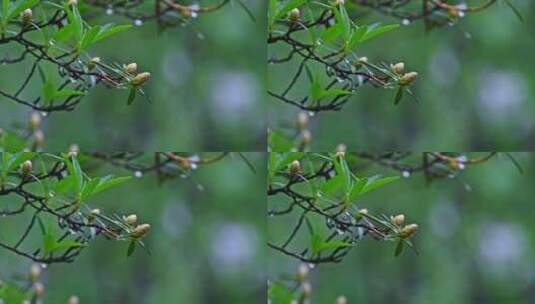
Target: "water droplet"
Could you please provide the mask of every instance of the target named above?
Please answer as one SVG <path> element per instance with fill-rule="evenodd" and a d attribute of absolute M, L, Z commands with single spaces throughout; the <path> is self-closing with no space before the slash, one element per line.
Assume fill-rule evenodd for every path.
<path fill-rule="evenodd" d="M 134 176 L 137 178 L 141 178 L 143 175 L 144 174 L 140 171 L 135 171 Z"/>
<path fill-rule="evenodd" d="M 141 26 L 143 23 L 143 21 L 139 19 L 137 19 L 134 21 L 134 25 L 139 26 Z"/>
<path fill-rule="evenodd" d="M 403 25 L 408 25 L 412 22 L 408 19 L 403 19 L 402 22 Z"/>
<path fill-rule="evenodd" d="M 406 178 L 410 177 L 411 173 L 408 171 L 403 171 L 402 174 L 403 177 Z"/>
<path fill-rule="evenodd" d="M 310 112 L 309 110 L 308 115 L 312 117 L 315 115 L 315 112 L 311 111 Z"/>
<path fill-rule="evenodd" d="M 312 263 L 308 263 L 308 267 L 311 269 L 314 269 L 316 265 Z"/>

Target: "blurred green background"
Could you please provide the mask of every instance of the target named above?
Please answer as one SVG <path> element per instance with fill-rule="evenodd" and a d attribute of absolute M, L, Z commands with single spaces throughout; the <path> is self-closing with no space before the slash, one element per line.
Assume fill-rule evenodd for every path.
<path fill-rule="evenodd" d="M 45 122 L 44 127 L 46 138 L 45 151 L 65 150 L 71 143 L 77 143 L 83 148 L 94 150 L 112 149 L 117 150 L 133 149 L 137 151 L 153 150 L 206 151 L 224 150 L 243 151 L 265 151 L 265 111 L 260 101 L 265 91 L 265 10 L 262 2 L 251 0 L 244 0 L 245 5 L 255 14 L 256 22 L 252 21 L 245 11 L 235 3 L 212 13 L 203 14 L 186 26 L 178 25 L 159 34 L 155 22 L 150 21 L 99 43 L 89 50 L 90 55 L 102 57 L 102 61 L 124 63 L 137 62 L 140 70 L 151 72 L 152 77 L 145 88 L 153 103 L 149 104 L 139 96 L 131 107 L 126 106 L 128 91 L 107 89 L 104 85 L 93 88 L 79 106 L 72 112 L 52 113 Z M 11 129 L 18 125 L 26 125 L 29 109 L 0 96 L 0 128 Z M 0 88 L 14 92 L 31 65 L 28 61 L 21 65 L 8 65 L 0 67 Z M 118 16 L 107 16 L 103 10 L 91 10 L 90 24 L 119 23 L 133 22 Z M 34 95 L 40 92 L 41 84 L 38 76 L 27 92 Z M 217 1 L 203 0 L 200 5 L 211 5 Z M 6 46 L 1 46 L 0 52 L 2 56 L 9 51 Z"/>
<path fill-rule="evenodd" d="M 532 101 L 535 94 L 535 80 L 533 52 L 535 48 L 535 22 L 532 17 L 535 12 L 535 2 L 527 0 L 514 0 L 515 4 L 524 15 L 525 23 L 520 22 L 510 9 L 501 1 L 487 10 L 476 14 L 469 14 L 453 26 L 448 26 L 425 33 L 423 23 L 415 22 L 363 44 L 356 51 L 359 56 L 367 56 L 371 62 L 393 62 L 404 61 L 407 70 L 415 70 L 420 74 L 412 89 L 422 103 L 417 104 L 407 95 L 398 107 L 392 105 L 396 91 L 377 89 L 367 85 L 356 93 L 341 111 L 316 114 L 311 121 L 312 141 L 311 151 L 333 150 L 336 145 L 343 142 L 350 149 L 395 149 L 422 151 L 431 149 L 452 151 L 467 150 L 522 150 L 535 148 L 535 105 Z M 269 108 L 269 124 L 272 129 L 289 128 L 293 126 L 298 110 L 270 97 Z M 296 70 L 296 65 L 280 67 L 274 65 L 269 67 L 270 88 L 282 91 L 283 85 L 288 82 L 289 70 Z M 357 24 L 368 24 L 376 22 L 395 23 L 400 21 L 374 13 L 356 19 Z M 466 1 L 470 6 L 482 1 Z M 367 10 L 363 7 L 357 14 Z"/>
<path fill-rule="evenodd" d="M 257 303 L 265 301 L 265 283 L 265 213 L 262 207 L 265 200 L 265 155 L 261 153 L 247 153 L 246 155 L 257 169 L 255 175 L 240 158 L 227 158 L 211 165 L 201 167 L 188 178 L 176 178 L 159 186 L 154 175 L 148 174 L 101 194 L 90 202 L 92 208 L 101 208 L 107 214 L 114 212 L 121 214 L 137 213 L 140 222 L 150 223 L 153 227 L 144 240 L 150 250 L 150 255 L 140 248 L 130 258 L 126 257 L 127 243 L 110 241 L 100 237 L 93 241 L 72 264 L 52 264 L 44 273 L 45 294 L 44 304 L 66 303 L 70 294 L 78 294 L 82 303 Z M 0 249 L 0 274 L 2 280 L 11 281 L 18 274 L 26 274 L 31 264 L 28 260 Z M 94 175 L 103 174 L 127 175 L 132 173 L 105 166 L 90 172 Z M 2 229 L 1 235 L 11 231 Z M 19 219 L 20 226 L 26 222 Z"/>
<path fill-rule="evenodd" d="M 417 255 L 410 250 L 404 251 L 400 257 L 394 257 L 395 242 L 379 242 L 369 238 L 363 239 L 340 264 L 321 264 L 311 271 L 312 303 L 334 303 L 337 296 L 346 295 L 349 303 L 457 303 L 504 303 L 535 303 L 535 207 L 533 203 L 535 172 L 535 153 L 513 153 L 514 157 L 521 163 L 526 173 L 522 175 L 506 157 L 499 157 L 480 165 L 469 167 L 455 179 L 436 180 L 427 188 L 422 174 L 416 174 L 369 193 L 356 203 L 359 208 L 367 208 L 374 214 L 405 214 L 407 223 L 418 223 L 420 230 L 413 240 L 421 253 Z M 268 275 L 271 280 L 296 271 L 300 262 L 271 250 L 269 256 Z M 269 238 L 281 239 L 289 233 L 290 226 L 284 226 L 274 220 L 268 221 Z M 377 174 L 394 175 L 399 173 L 375 166 L 360 170 L 363 176 Z"/>

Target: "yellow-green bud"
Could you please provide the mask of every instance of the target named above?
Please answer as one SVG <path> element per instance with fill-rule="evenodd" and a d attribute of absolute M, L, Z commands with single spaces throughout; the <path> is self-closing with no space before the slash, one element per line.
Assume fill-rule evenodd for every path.
<path fill-rule="evenodd" d="M 137 215 L 133 214 L 132 214 L 130 215 L 129 215 L 124 219 L 126 223 L 132 225 L 136 223 L 137 221 Z"/>
<path fill-rule="evenodd" d="M 345 0 L 335 0 L 331 3 L 335 6 L 343 5 L 345 4 Z"/>
<path fill-rule="evenodd" d="M 30 115 L 29 122 L 29 126 L 31 130 L 35 130 L 40 126 L 41 122 L 41 115 L 37 112 L 32 112 Z"/>
<path fill-rule="evenodd" d="M 309 120 L 309 117 L 307 113 L 302 111 L 298 113 L 296 124 L 298 129 L 302 130 L 306 128 L 308 124 Z"/>
<path fill-rule="evenodd" d="M 336 150 L 336 156 L 340 158 L 345 157 L 345 154 L 347 149 L 346 145 L 342 143 L 342 144 L 337 145 Z"/>
<path fill-rule="evenodd" d="M 399 226 L 403 224 L 405 220 L 405 216 L 402 214 L 401 214 L 391 217 L 391 223 Z"/>
<path fill-rule="evenodd" d="M 339 296 L 336 300 L 336 304 L 347 304 L 347 299 L 346 297 L 342 295 L 343 296 Z"/>
<path fill-rule="evenodd" d="M 295 22 L 299 20 L 301 16 L 301 13 L 299 9 L 297 8 L 293 8 L 288 14 L 288 19 L 293 22 Z"/>
<path fill-rule="evenodd" d="M 408 238 L 414 235 L 416 232 L 418 228 L 418 225 L 416 224 L 411 224 L 404 226 L 400 232 L 401 233 L 399 233 L 402 238 Z"/>
<path fill-rule="evenodd" d="M 69 304 L 79 304 L 79 297 L 75 295 L 73 295 L 69 298 L 68 303 Z"/>
<path fill-rule="evenodd" d="M 301 133 L 302 142 L 305 146 L 306 145 L 310 143 L 312 139 L 312 135 L 310 131 L 308 129 L 304 129 Z"/>
<path fill-rule="evenodd" d="M 31 173 L 32 169 L 32 161 L 30 160 L 26 160 L 21 164 L 21 168 L 22 174 L 23 176 L 27 176 Z"/>
<path fill-rule="evenodd" d="M 139 238 L 143 237 L 150 229 L 152 227 L 148 224 L 142 224 L 137 226 L 136 226 L 132 232 L 130 234 L 131 237 L 134 238 Z"/>
<path fill-rule="evenodd" d="M 290 173 L 295 174 L 299 173 L 301 170 L 301 165 L 299 161 L 300 160 L 294 160 L 290 165 L 289 167 Z"/>
<path fill-rule="evenodd" d="M 400 78 L 399 83 L 401 85 L 408 85 L 415 81 L 418 75 L 418 73 L 416 72 L 408 72 L 410 73 L 406 73 Z"/>
<path fill-rule="evenodd" d="M 132 81 L 132 84 L 135 86 L 139 86 L 146 82 L 146 81 L 150 79 L 151 74 L 148 72 L 143 72 L 138 74 L 137 74 Z"/>
<path fill-rule="evenodd" d="M 304 281 L 308 275 L 309 271 L 309 267 L 305 264 L 304 263 L 300 264 L 297 272 L 297 276 L 299 281 Z"/>
<path fill-rule="evenodd" d="M 391 69 L 397 74 L 402 74 L 404 70 L 405 66 L 403 62 L 401 62 L 391 65 Z"/>
<path fill-rule="evenodd" d="M 80 150 L 78 145 L 76 144 L 71 144 L 69 147 L 68 153 L 68 157 L 77 157 Z"/>
<path fill-rule="evenodd" d="M 99 215 L 101 214 L 101 210 L 97 208 L 93 209 L 90 211 L 92 215 L 97 216 L 95 215 Z"/>
<path fill-rule="evenodd" d="M 40 130 L 36 130 L 34 133 L 33 137 L 35 146 L 37 146 L 38 147 L 43 145 L 45 137 L 43 132 Z"/>
<path fill-rule="evenodd" d="M 41 273 L 41 268 L 39 264 L 34 264 L 36 263 L 32 264 L 30 268 L 29 275 L 31 281 L 36 281 L 39 277 Z"/>
<path fill-rule="evenodd" d="M 137 63 L 130 63 L 124 67 L 124 71 L 129 74 L 135 74 L 137 71 Z"/>
<path fill-rule="evenodd" d="M 21 14 L 21 17 L 23 24 L 27 24 L 31 22 L 33 15 L 32 9 L 28 8 L 29 9 L 25 9 Z"/>
<path fill-rule="evenodd" d="M 36 282 L 33 286 L 33 289 L 35 297 L 41 297 L 44 293 L 45 289 L 44 285 L 40 282 Z"/>
<path fill-rule="evenodd" d="M 68 0 L 68 5 L 70 6 L 74 6 L 78 4 L 77 0 Z"/>
<path fill-rule="evenodd" d="M 359 212 L 360 214 L 367 215 L 368 213 L 368 209 L 364 208 L 362 209 L 360 209 Z"/>
<path fill-rule="evenodd" d="M 309 298 L 311 296 L 312 292 L 312 287 L 310 283 L 308 282 L 304 282 L 302 285 L 303 295 L 305 298 Z"/>
<path fill-rule="evenodd" d="M 97 64 L 98 65 L 101 61 L 101 58 L 99 57 L 93 57 L 87 62 L 87 66 L 89 70 L 91 70 L 95 68 Z"/>
<path fill-rule="evenodd" d="M 368 63 L 368 58 L 364 56 L 362 58 L 361 56 L 358 60 L 358 62 L 362 64 L 363 63 Z"/>

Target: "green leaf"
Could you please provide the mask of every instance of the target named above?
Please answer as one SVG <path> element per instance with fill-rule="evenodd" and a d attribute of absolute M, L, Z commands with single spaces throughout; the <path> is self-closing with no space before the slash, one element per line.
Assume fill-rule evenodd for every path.
<path fill-rule="evenodd" d="M 401 254 L 404 248 L 404 244 L 403 240 L 400 240 L 397 245 L 395 251 L 394 255 L 397 257 L 398 256 Z"/>
<path fill-rule="evenodd" d="M 10 7 L 8 14 L 7 21 L 19 16 L 24 10 L 32 7 L 38 4 L 40 0 L 18 0 L 13 3 Z"/>
<path fill-rule="evenodd" d="M 132 27 L 133 26 L 128 24 L 120 25 L 107 24 L 103 26 L 95 37 L 93 41 L 95 43 L 103 39 L 120 32 L 128 29 Z"/>
<path fill-rule="evenodd" d="M 110 175 L 99 179 L 99 182 L 92 192 L 93 195 L 104 191 L 108 189 L 119 185 L 124 183 L 128 181 L 133 177 L 129 176 L 119 177 L 114 177 Z"/>
<path fill-rule="evenodd" d="M 310 241 L 311 243 L 311 249 L 314 255 L 321 251 L 322 246 L 323 242 L 322 237 L 318 234 L 313 234 Z"/>
<path fill-rule="evenodd" d="M 280 151 L 288 151 L 292 149 L 294 145 L 293 141 L 281 133 L 276 131 L 270 130 L 269 133 L 268 138 L 268 142 L 269 150 L 273 152 Z"/>
<path fill-rule="evenodd" d="M 374 176 L 374 177 L 368 179 L 366 184 L 363 188 L 360 194 L 363 194 L 371 191 L 377 188 L 385 185 L 395 181 L 399 180 L 400 176 L 382 177 L 378 176 Z"/>
<path fill-rule="evenodd" d="M 98 34 L 101 29 L 99 26 L 95 26 L 84 32 L 82 39 L 79 42 L 79 50 L 84 50 L 91 45 L 95 41 Z"/>
<path fill-rule="evenodd" d="M 402 86 L 398 86 L 394 100 L 394 105 L 398 105 L 401 100 L 402 99 L 404 90 Z"/>
<path fill-rule="evenodd" d="M 368 30 L 366 32 L 360 40 L 360 42 L 363 42 L 369 40 L 385 33 L 393 30 L 399 27 L 399 24 L 395 24 L 385 25 L 382 26 L 378 24 L 368 26 Z"/>
<path fill-rule="evenodd" d="M 137 244 L 134 240 L 130 241 L 127 251 L 127 257 L 130 257 L 134 252 L 136 248 L 136 244 Z"/>
<path fill-rule="evenodd" d="M 136 87 L 132 86 L 130 89 L 127 101 L 127 105 L 131 105 L 134 102 L 136 95 L 137 90 Z"/>
<path fill-rule="evenodd" d="M 74 96 L 80 96 L 85 95 L 85 92 L 84 92 L 70 88 L 64 88 L 58 91 L 57 91 L 53 94 L 53 98 L 58 98 Z"/>

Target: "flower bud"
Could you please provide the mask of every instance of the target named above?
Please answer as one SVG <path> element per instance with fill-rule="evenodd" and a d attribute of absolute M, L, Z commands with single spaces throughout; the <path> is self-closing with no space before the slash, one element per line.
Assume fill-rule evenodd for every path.
<path fill-rule="evenodd" d="M 293 8 L 288 14 L 288 19 L 293 22 L 294 22 L 298 21 L 301 16 L 301 13 L 299 9 L 297 8 Z"/>
<path fill-rule="evenodd" d="M 30 268 L 29 275 L 31 281 L 36 281 L 39 277 L 41 273 L 41 267 L 37 264 L 33 263 Z"/>
<path fill-rule="evenodd" d="M 77 157 L 80 150 L 79 146 L 76 144 L 71 144 L 69 147 L 68 153 L 68 157 L 73 158 L 73 157 Z"/>
<path fill-rule="evenodd" d="M 418 225 L 416 224 L 411 224 L 404 226 L 400 232 L 401 233 L 399 233 L 402 238 L 408 238 L 414 235 L 416 232 L 418 228 Z"/>
<path fill-rule="evenodd" d="M 44 142 L 44 133 L 40 130 L 36 130 L 33 136 L 34 143 L 36 147 L 42 146 Z"/>
<path fill-rule="evenodd" d="M 139 86 L 146 82 L 146 81 L 150 79 L 151 74 L 148 72 L 143 72 L 138 74 L 137 74 L 132 81 L 132 84 L 135 86 Z"/>
<path fill-rule="evenodd" d="M 308 275 L 309 271 L 309 267 L 305 264 L 304 263 L 300 264 L 297 272 L 297 276 L 299 281 L 304 281 Z"/>
<path fill-rule="evenodd" d="M 78 4 L 77 0 L 68 0 L 68 5 L 70 6 L 74 6 Z"/>
<path fill-rule="evenodd" d="M 302 142 L 305 146 L 306 145 L 310 143 L 312 139 L 312 135 L 310 131 L 308 129 L 304 129 L 301 133 Z"/>
<path fill-rule="evenodd" d="M 405 216 L 402 214 L 401 214 L 391 217 L 391 223 L 399 226 L 403 224 L 405 220 Z"/>
<path fill-rule="evenodd" d="M 300 160 L 294 160 L 290 165 L 289 167 L 290 173 L 295 174 L 299 173 L 301 170 L 301 165 L 299 161 Z"/>
<path fill-rule="evenodd" d="M 304 282 L 302 285 L 303 293 L 303 295 L 305 298 L 309 298 L 311 296 L 312 292 L 312 287 L 310 283 L 308 282 Z"/>
<path fill-rule="evenodd" d="M 152 227 L 148 224 L 142 224 L 137 226 L 136 226 L 132 232 L 130 234 L 131 237 L 134 238 L 139 238 L 143 237 L 150 229 Z"/>
<path fill-rule="evenodd" d="M 45 289 L 44 285 L 40 282 L 37 282 L 33 285 L 33 289 L 35 297 L 41 297 L 44 293 Z"/>
<path fill-rule="evenodd" d="M 399 83 L 401 85 L 408 85 L 415 81 L 418 75 L 418 73 L 416 72 L 408 72 L 410 73 L 406 73 L 400 78 Z"/>
<path fill-rule="evenodd" d="M 31 130 L 35 130 L 40 126 L 41 122 L 41 115 L 37 112 L 32 112 L 29 119 L 29 126 Z"/>
<path fill-rule="evenodd" d="M 345 4 L 345 0 L 335 0 L 331 3 L 335 6 L 343 5 Z"/>
<path fill-rule="evenodd" d="M 68 303 L 69 304 L 79 304 L 79 297 L 75 295 L 73 295 L 69 298 Z"/>
<path fill-rule="evenodd" d="M 347 304 L 347 299 L 346 297 L 342 295 L 343 296 L 339 296 L 336 300 L 336 304 Z"/>
<path fill-rule="evenodd" d="M 93 215 L 96 216 L 101 214 L 101 210 L 97 208 L 93 209 L 89 212 Z"/>
<path fill-rule="evenodd" d="M 346 156 L 345 155 L 347 149 L 346 145 L 342 143 L 342 144 L 337 145 L 336 150 L 336 157 L 342 158 Z"/>
<path fill-rule="evenodd" d="M 137 71 L 137 63 L 130 63 L 124 67 L 124 71 L 129 74 L 135 74 Z"/>
<path fill-rule="evenodd" d="M 89 70 L 91 70 L 95 68 L 97 64 L 98 65 L 101 61 L 101 58 L 99 57 L 93 57 L 87 62 L 87 66 Z"/>
<path fill-rule="evenodd" d="M 31 22 L 33 15 L 32 9 L 28 8 L 29 9 L 25 9 L 21 14 L 21 17 L 23 24 L 27 24 Z"/>
<path fill-rule="evenodd" d="M 137 215 L 133 214 L 132 214 L 130 215 L 129 215 L 124 219 L 126 223 L 132 225 L 136 223 L 137 221 Z"/>
<path fill-rule="evenodd" d="M 362 58 L 361 56 L 358 60 L 358 62 L 362 64 L 363 63 L 368 63 L 368 58 L 364 56 Z"/>
<path fill-rule="evenodd" d="M 309 117 L 307 113 L 302 111 L 298 113 L 296 124 L 298 129 L 302 130 L 306 128 L 308 124 L 309 120 Z"/>
<path fill-rule="evenodd" d="M 31 173 L 32 169 L 32 161 L 30 160 L 25 160 L 21 165 L 21 171 L 23 176 L 27 176 Z"/>
<path fill-rule="evenodd" d="M 401 62 L 391 65 L 391 69 L 397 74 L 402 74 L 404 70 L 405 66 L 403 62 Z"/>
<path fill-rule="evenodd" d="M 359 212 L 360 214 L 367 215 L 368 213 L 368 209 L 364 208 L 362 209 L 360 209 Z"/>

